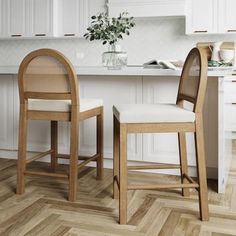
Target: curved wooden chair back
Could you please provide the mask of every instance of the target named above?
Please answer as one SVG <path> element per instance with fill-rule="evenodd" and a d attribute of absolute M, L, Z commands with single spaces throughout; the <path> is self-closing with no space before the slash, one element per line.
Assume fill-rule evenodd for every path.
<path fill-rule="evenodd" d="M 184 101 L 187 101 L 193 104 L 193 111 L 197 113 L 203 112 L 202 111 L 203 107 L 207 82 L 207 58 L 204 52 L 201 50 L 197 48 L 193 48 L 189 53 L 187 57 L 183 68 L 182 73 L 180 80 L 179 89 L 177 99 L 177 104 L 179 104 Z"/>
<path fill-rule="evenodd" d="M 71 100 L 71 104 L 77 106 L 79 105 L 79 101 L 77 80 L 77 76 L 71 63 L 64 55 L 57 51 L 52 49 L 39 49 L 28 54 L 23 60 L 20 66 L 18 74 L 18 78 L 20 97 L 20 103 L 23 104 L 30 98 L 33 99 L 43 99 L 66 100 Z"/>

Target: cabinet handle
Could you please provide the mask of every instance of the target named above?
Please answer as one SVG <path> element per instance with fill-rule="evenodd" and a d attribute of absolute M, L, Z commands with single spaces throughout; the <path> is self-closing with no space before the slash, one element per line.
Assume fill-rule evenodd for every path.
<path fill-rule="evenodd" d="M 75 34 L 71 33 L 73 34 L 64 34 L 64 36 L 75 36 Z"/>
<path fill-rule="evenodd" d="M 236 30 L 234 29 L 230 29 L 232 30 L 227 30 L 227 32 L 236 32 Z"/>
<path fill-rule="evenodd" d="M 36 37 L 42 36 L 40 37 L 45 36 L 47 35 L 45 34 L 35 34 Z"/>
<path fill-rule="evenodd" d="M 21 37 L 23 35 L 18 34 L 15 34 L 11 35 L 11 37 Z"/>
<path fill-rule="evenodd" d="M 207 33 L 209 31 L 205 30 L 195 30 L 194 33 Z"/>

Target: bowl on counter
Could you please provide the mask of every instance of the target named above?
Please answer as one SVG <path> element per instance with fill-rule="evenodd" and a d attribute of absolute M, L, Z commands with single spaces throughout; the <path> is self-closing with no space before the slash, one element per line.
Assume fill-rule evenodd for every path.
<path fill-rule="evenodd" d="M 234 50 L 230 49 L 221 49 L 219 52 L 220 57 L 222 61 L 227 62 L 227 63 L 232 61 L 234 58 Z"/>

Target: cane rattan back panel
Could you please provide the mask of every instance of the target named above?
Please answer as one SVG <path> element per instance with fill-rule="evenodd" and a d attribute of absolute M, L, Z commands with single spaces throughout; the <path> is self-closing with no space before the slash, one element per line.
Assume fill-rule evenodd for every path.
<path fill-rule="evenodd" d="M 200 112 L 202 111 L 205 94 L 207 82 L 207 57 L 205 53 L 201 50 L 197 48 L 193 48 L 188 55 L 184 65 L 180 81 L 179 89 L 178 93 L 177 102 L 178 103 L 184 100 L 194 104 L 193 111 L 196 112 Z"/>
<path fill-rule="evenodd" d="M 34 51 L 27 55 L 22 62 L 19 69 L 18 77 L 21 103 L 23 103 L 25 99 L 31 98 L 48 99 L 67 99 L 72 100 L 73 105 L 78 105 L 78 94 L 77 77 L 72 64 L 70 62 L 64 55 L 57 51 L 52 49 L 41 49 Z"/>

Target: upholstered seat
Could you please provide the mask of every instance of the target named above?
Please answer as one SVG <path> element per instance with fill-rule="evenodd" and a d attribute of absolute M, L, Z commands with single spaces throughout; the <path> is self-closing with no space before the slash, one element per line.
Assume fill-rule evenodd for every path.
<path fill-rule="evenodd" d="M 124 104 L 120 105 L 117 105 L 113 106 L 113 112 L 117 119 L 120 123 L 159 123 L 166 122 L 170 123 L 183 122 L 194 122 L 195 120 L 195 113 L 186 109 L 182 108 L 175 104 Z"/>
<path fill-rule="evenodd" d="M 71 109 L 71 100 L 54 100 L 34 99 L 29 99 L 28 102 L 28 110 L 40 111 L 61 112 L 69 112 Z M 80 112 L 84 112 L 95 108 L 103 106 L 103 101 L 100 99 L 80 99 Z"/>

